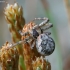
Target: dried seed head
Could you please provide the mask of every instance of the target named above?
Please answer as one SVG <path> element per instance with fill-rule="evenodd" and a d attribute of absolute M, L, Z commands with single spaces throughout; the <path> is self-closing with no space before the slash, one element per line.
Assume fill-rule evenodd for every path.
<path fill-rule="evenodd" d="M 42 57 L 37 57 L 35 61 L 33 61 L 32 65 L 33 63 L 33 70 L 37 70 L 37 69 L 39 66 L 41 70 L 51 70 L 51 66 L 49 62 L 47 61 L 41 56 Z"/>
<path fill-rule="evenodd" d="M 29 37 L 33 36 L 32 33 L 33 33 L 32 29 L 35 24 L 33 22 L 29 22 L 31 23 L 25 25 L 23 28 L 22 33 L 26 35 L 24 35 L 22 36 L 22 40 L 24 40 Z M 29 39 L 29 42 L 27 43 L 29 43 L 32 50 L 32 52 L 34 56 L 32 57 L 39 56 L 41 55 L 37 52 L 35 41 L 36 40 L 32 37 L 33 38 Z M 28 34 L 25 34 L 26 33 Z"/>
<path fill-rule="evenodd" d="M 17 30 L 21 30 L 25 23 L 25 19 L 23 17 L 23 10 L 21 6 L 20 6 L 16 3 L 13 5 L 7 4 L 7 7 L 5 8 L 5 12 L 4 12 L 6 20 L 10 23 L 12 24 L 13 22 L 13 24 L 16 28 Z"/>
<path fill-rule="evenodd" d="M 41 32 L 41 29 L 40 28 L 36 29 L 32 28 L 35 26 L 36 26 L 36 24 L 32 22 L 31 22 L 27 24 L 23 27 L 23 29 L 21 35 L 24 36 L 24 35 L 28 35 L 29 32 L 29 36 L 30 35 L 35 38 L 37 38 L 37 35 L 38 37 Z"/>
<path fill-rule="evenodd" d="M 0 50 L 0 61 L 2 68 L 2 70 L 18 70 L 18 60 L 19 56 L 16 48 L 14 47 L 9 47 L 11 44 L 8 42 L 6 42 L 2 47 Z"/>
<path fill-rule="evenodd" d="M 16 14 L 18 16 L 22 16 L 23 14 L 23 13 L 22 9 L 23 11 L 22 7 L 21 7 L 16 3 L 13 5 L 7 4 L 7 7 L 5 8 L 5 12 L 4 12 L 6 17 L 10 17 L 8 18 L 12 20 L 13 18 L 13 20 L 16 19 Z"/>
<path fill-rule="evenodd" d="M 32 30 L 32 29 L 35 24 L 36 23 L 31 22 L 27 24 L 23 27 L 22 34 L 23 34 L 22 39 L 23 40 L 28 37 L 32 36 L 33 31 Z"/>

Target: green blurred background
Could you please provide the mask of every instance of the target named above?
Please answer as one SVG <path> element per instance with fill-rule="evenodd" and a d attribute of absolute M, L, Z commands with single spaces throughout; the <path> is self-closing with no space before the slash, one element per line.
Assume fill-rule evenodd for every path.
<path fill-rule="evenodd" d="M 53 23 L 53 28 L 52 28 L 48 30 L 52 33 L 51 36 L 54 40 L 55 42 L 56 47 L 54 52 L 50 56 L 46 56 L 46 59 L 49 60 L 50 64 L 51 62 L 52 70 L 70 70 L 70 28 L 67 14 L 67 10 L 65 4 L 65 0 L 16 0 L 16 3 L 17 1 L 19 5 L 23 7 L 23 13 L 24 13 L 23 15 L 26 21 L 26 23 L 30 22 L 32 20 L 36 17 L 47 17 L 49 18 L 51 23 Z M 5 19 L 3 11 L 4 13 L 4 7 L 6 7 L 6 3 L 1 1 L 6 1 L 7 3 L 14 4 L 15 0 L 0 0 L 0 46 L 1 46 L 7 41 L 11 42 L 11 37 L 8 29 L 6 20 Z"/>

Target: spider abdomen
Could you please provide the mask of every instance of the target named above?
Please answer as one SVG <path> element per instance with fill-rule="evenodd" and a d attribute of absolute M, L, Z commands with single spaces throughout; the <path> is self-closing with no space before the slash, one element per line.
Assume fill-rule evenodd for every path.
<path fill-rule="evenodd" d="M 42 34 L 38 36 L 36 43 L 36 47 L 39 53 L 43 55 L 48 55 L 52 54 L 55 48 L 55 43 L 53 39 L 47 35 L 46 34 Z"/>

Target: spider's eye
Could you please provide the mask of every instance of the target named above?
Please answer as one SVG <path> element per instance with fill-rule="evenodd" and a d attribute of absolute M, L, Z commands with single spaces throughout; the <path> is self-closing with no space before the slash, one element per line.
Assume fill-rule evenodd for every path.
<path fill-rule="evenodd" d="M 35 29 L 31 30 L 33 31 L 33 37 L 36 38 L 40 35 L 39 34 Z"/>
<path fill-rule="evenodd" d="M 40 34 L 37 39 L 36 43 L 36 47 L 38 52 L 43 55 L 48 55 L 52 54 L 55 48 L 55 43 L 53 39 L 47 35 L 45 34 Z"/>

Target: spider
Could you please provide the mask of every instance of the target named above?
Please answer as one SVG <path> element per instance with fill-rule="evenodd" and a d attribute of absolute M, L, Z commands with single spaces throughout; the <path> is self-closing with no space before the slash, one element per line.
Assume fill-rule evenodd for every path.
<path fill-rule="evenodd" d="M 14 46 L 18 44 L 21 44 L 21 43 L 28 42 L 28 43 L 31 43 L 31 48 L 33 48 L 36 43 L 36 47 L 38 52 L 42 55 L 45 55 L 46 56 L 46 55 L 49 55 L 52 54 L 55 48 L 55 43 L 54 40 L 51 37 L 48 36 L 51 34 L 50 32 L 43 32 L 48 29 L 51 28 L 53 25 L 52 23 L 49 23 L 49 19 L 45 17 L 44 18 L 36 18 L 32 22 L 36 21 L 36 20 L 45 20 L 38 25 L 36 24 L 36 25 L 34 25 L 31 30 L 28 31 L 23 33 L 22 32 L 20 32 L 21 36 L 25 36 L 29 34 L 29 36 L 23 40 L 16 43 L 14 45 L 11 46 Z M 32 43 L 31 42 L 32 42 Z"/>

